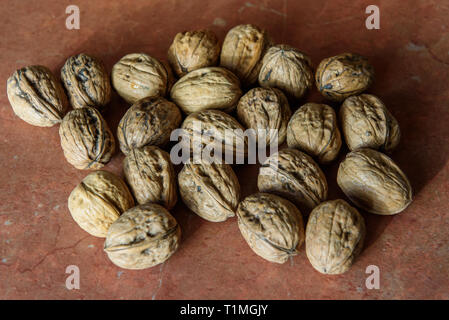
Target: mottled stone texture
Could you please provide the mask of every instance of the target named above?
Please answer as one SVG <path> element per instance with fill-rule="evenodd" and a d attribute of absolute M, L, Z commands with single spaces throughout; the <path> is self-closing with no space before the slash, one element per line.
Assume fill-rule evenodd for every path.
<path fill-rule="evenodd" d="M 448 102 L 449 98 L 449 5 L 441 0 L 377 1 L 381 11 L 381 30 L 366 30 L 364 8 L 372 2 L 267 0 L 174 1 L 118 0 L 76 1 L 81 10 L 81 30 L 66 30 L 65 23 L 67 2 L 52 0 L 39 2 L 3 0 L 0 15 L 0 72 L 0 173 L 2 177 L 0 187 L 0 298 L 119 299 L 186 299 L 190 298 L 243 299 L 376 299 L 409 298 L 414 299 L 449 298 L 449 203 L 449 126 Z M 76 226 L 67 209 L 67 199 L 71 191 L 88 173 L 74 168 L 66 162 L 59 145 L 58 127 L 40 128 L 29 125 L 14 115 L 6 96 L 6 80 L 17 68 L 34 64 L 47 65 L 56 75 L 69 55 L 86 52 L 102 59 L 109 73 L 114 63 L 129 52 L 145 52 L 163 61 L 176 32 L 209 28 L 222 40 L 229 28 L 241 23 L 254 23 L 266 29 L 276 43 L 286 43 L 307 53 L 315 67 L 324 58 L 344 52 L 356 52 L 367 57 L 376 70 L 376 80 L 368 91 L 380 97 L 401 125 L 402 141 L 391 156 L 411 180 L 416 196 L 409 208 L 397 216 L 375 216 L 360 210 L 366 221 L 367 232 L 364 250 L 349 271 L 343 275 L 330 277 L 319 274 L 308 262 L 304 248 L 284 266 L 266 262 L 251 251 L 239 233 L 235 217 L 223 223 L 210 223 L 191 213 L 179 202 L 171 211 L 183 230 L 182 241 L 178 251 L 164 264 L 142 271 L 122 270 L 112 264 L 102 250 L 103 240 L 92 237 Z M 257 165 L 234 168 L 242 186 L 242 198 L 256 191 Z M 128 106 L 114 93 L 104 116 L 113 132 Z M 338 164 L 348 150 L 344 146 L 337 161 L 324 169 L 329 181 L 329 199 L 345 198 L 335 181 Z M 81 290 L 67 290 L 65 268 L 73 264 L 79 266 L 81 274 Z M 380 290 L 367 290 L 365 268 L 372 263 L 380 267 Z M 120 175 L 123 155 L 117 154 L 104 169 Z M 304 100 L 326 104 L 315 88 Z M 300 104 L 291 105 L 293 113 Z"/>

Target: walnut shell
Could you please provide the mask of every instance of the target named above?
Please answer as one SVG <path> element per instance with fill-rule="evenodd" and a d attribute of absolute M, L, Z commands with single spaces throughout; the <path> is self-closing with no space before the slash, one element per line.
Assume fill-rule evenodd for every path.
<path fill-rule="evenodd" d="M 14 72 L 12 76 L 7 81 L 7 93 L 9 101 L 14 112 L 19 118 L 32 125 L 43 127 L 50 127 L 61 122 L 63 117 L 67 110 L 68 106 L 68 100 L 60 83 L 46 66 L 30 66 L 22 68 Z"/>
<path fill-rule="evenodd" d="M 208 30 L 201 30 L 199 31 L 189 31 L 176 34 L 176 35 L 168 51 L 168 59 L 170 64 L 177 75 L 177 76 L 181 77 L 194 70 L 205 67 L 209 67 L 217 65 L 220 52 L 220 45 L 218 39 L 212 31 Z"/>
<path fill-rule="evenodd" d="M 170 94 L 173 101 L 187 114 L 208 109 L 217 109 L 226 112 L 230 112 L 235 108 L 242 93 L 239 80 L 234 74 L 224 68 L 216 67 L 209 67 L 195 70 L 189 73 L 177 81 L 172 88 Z"/>
<path fill-rule="evenodd" d="M 289 148 L 296 148 L 303 151 L 316 158 L 320 163 L 325 164 L 334 160 L 338 155 L 342 143 L 341 136 L 337 123 L 337 118 L 334 110 L 329 105 L 314 103 L 306 103 L 294 113 L 288 124 L 287 135 L 287 143 Z"/>
<path fill-rule="evenodd" d="M 300 151 L 295 149 L 284 149 L 271 156 L 264 162 L 260 168 L 258 178 L 258 188 L 260 192 L 266 192 L 276 194 L 289 200 L 295 203 L 301 208 L 312 209 L 327 198 L 328 188 L 326 178 L 320 168 L 311 157 Z"/>
<path fill-rule="evenodd" d="M 346 143 L 351 151 L 360 148 L 369 148 L 389 152 L 393 150 L 398 144 L 400 140 L 400 129 L 397 120 L 393 117 L 384 104 L 378 97 L 368 94 L 362 94 L 358 96 L 351 96 L 345 100 L 340 109 L 340 117 L 342 128 Z"/>
<path fill-rule="evenodd" d="M 72 110 L 64 117 L 59 129 L 61 145 L 65 156 L 68 162 L 78 169 L 99 169 L 109 162 L 115 150 L 115 142 L 114 137 L 107 124 L 97 109 L 86 107 L 87 108 L 76 109 Z"/>
<path fill-rule="evenodd" d="M 180 226 L 170 213 L 163 207 L 157 204 L 147 203 L 130 209 L 121 215 L 109 228 L 104 245 L 104 249 L 111 261 L 119 267 L 127 269 L 142 269 L 149 268 L 164 262 L 176 251 L 179 245 L 181 234 Z"/>
<path fill-rule="evenodd" d="M 141 148 L 132 149 L 123 161 L 123 168 L 126 180 L 130 186 L 133 193 L 138 203 L 143 204 L 149 202 L 161 204 L 168 209 L 173 208 L 177 200 L 175 173 L 168 153 L 155 146 L 146 146 Z"/>
<path fill-rule="evenodd" d="M 349 153 L 346 157 L 340 164 L 337 176 L 337 182 L 340 187 L 348 198 L 358 207 L 363 209 L 371 213 L 383 215 L 391 215 L 396 214 L 404 210 L 412 201 L 412 189 L 409 180 L 399 167 L 387 156 L 377 151 L 369 149 L 359 149 Z"/>
<path fill-rule="evenodd" d="M 237 178 L 230 165 L 226 164 L 206 163 L 195 164 L 191 163 L 186 163 L 178 176 L 178 180 L 181 197 L 188 208 L 206 220 L 214 222 L 220 222 L 234 216 L 239 202 L 240 194 L 240 186 Z"/>
<path fill-rule="evenodd" d="M 266 51 L 271 45 L 271 40 L 265 31 L 254 25 L 247 24 L 245 25 L 239 25 L 229 30 L 224 40 L 222 47 L 220 61 L 220 65 L 230 70 L 237 75 L 244 85 L 247 86 L 256 82 L 261 66 L 261 61 Z"/>
<path fill-rule="evenodd" d="M 124 181 L 112 173 L 100 170 L 91 173 L 84 178 L 79 185 L 74 188 L 68 199 L 68 208 L 73 218 L 81 228 L 96 237 L 105 237 L 110 226 L 123 212 L 134 206 L 134 200 Z"/>
<path fill-rule="evenodd" d="M 313 75 L 311 61 L 308 56 L 294 48 L 287 45 L 277 45 L 268 49 L 262 60 L 262 66 L 258 77 L 259 83 L 262 87 L 274 87 L 282 90 L 295 99 L 299 99 L 313 86 Z"/>
<path fill-rule="evenodd" d="M 269 261 L 279 263 L 285 263 L 290 256 L 296 255 L 304 240 L 304 228 L 302 216 L 299 210 L 290 202 L 278 196 L 266 193 L 257 193 L 247 197 L 239 204 L 237 212 L 239 228 L 244 238 L 253 251 L 263 258 Z"/>
<path fill-rule="evenodd" d="M 364 91 L 370 86 L 374 79 L 374 69 L 369 63 L 367 59 L 359 55 L 350 53 L 345 53 L 333 57 L 327 58 L 321 61 L 316 71 L 315 79 L 317 88 L 321 92 L 323 96 L 331 100 L 338 101 L 342 101 L 346 98 L 352 95 L 356 95 Z"/>
<path fill-rule="evenodd" d="M 343 200 L 339 199 L 337 200 L 323 202 L 312 211 L 309 217 L 306 229 L 306 254 L 313 267 L 318 271 L 324 274 L 341 274 L 349 270 L 355 259 L 362 250 L 366 231 L 364 219 L 356 209 Z"/>
<path fill-rule="evenodd" d="M 175 104 L 161 97 L 148 97 L 138 101 L 130 107 L 120 121 L 117 130 L 117 136 L 120 146 L 121 151 L 126 155 L 134 148 L 139 148 L 148 145 L 164 146 L 170 139 L 171 131 L 177 128 L 182 120 L 181 112 Z"/>
<path fill-rule="evenodd" d="M 108 74 L 102 62 L 98 59 L 92 56 L 82 53 L 68 58 L 61 70 L 61 79 L 66 89 L 70 103 L 73 108 L 93 107 L 101 110 L 109 103 L 111 96 L 111 87 Z"/>
<path fill-rule="evenodd" d="M 265 135 L 265 141 L 267 146 L 274 142 L 277 134 L 277 142 L 280 146 L 284 141 L 287 134 L 287 126 L 291 113 L 290 107 L 287 99 L 283 93 L 279 90 L 274 88 L 259 88 L 250 89 L 240 100 L 237 107 L 237 115 L 240 122 L 247 128 L 251 128 L 256 130 L 256 139 L 259 139 L 258 133 L 264 133 L 261 138 Z"/>

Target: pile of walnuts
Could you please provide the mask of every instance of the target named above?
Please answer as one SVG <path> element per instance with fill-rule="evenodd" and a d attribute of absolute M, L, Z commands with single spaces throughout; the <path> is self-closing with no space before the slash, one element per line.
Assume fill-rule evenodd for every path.
<path fill-rule="evenodd" d="M 180 247 L 181 227 L 169 212 L 180 198 L 190 210 L 208 221 L 219 222 L 236 216 L 241 234 L 253 251 L 268 261 L 283 263 L 298 252 L 304 242 L 306 255 L 315 269 L 324 274 L 339 274 L 348 270 L 362 249 L 365 236 L 365 220 L 355 207 L 374 214 L 393 215 L 402 211 L 412 202 L 412 188 L 405 174 L 384 152 L 390 153 L 400 141 L 400 130 L 397 121 L 378 97 L 364 92 L 374 80 L 373 68 L 363 56 L 347 53 L 324 59 L 314 71 L 311 60 L 305 53 L 285 44 L 275 44 L 265 31 L 253 25 L 239 25 L 229 31 L 222 44 L 210 30 L 178 33 L 168 51 L 168 64 L 144 53 L 127 54 L 114 65 L 110 76 L 100 60 L 87 54 L 79 54 L 68 58 L 61 70 L 61 82 L 44 66 L 29 66 L 16 71 L 7 82 L 8 98 L 16 115 L 32 125 L 46 127 L 58 124 L 62 150 L 68 162 L 78 169 L 94 169 L 72 191 L 67 202 L 70 213 L 79 226 L 93 236 L 105 238 L 104 249 L 111 261 L 121 268 L 143 269 L 165 262 Z M 187 161 L 177 176 L 166 148 L 172 131 L 179 128 L 202 148 L 213 145 L 247 158 L 248 137 L 238 133 L 248 129 L 265 131 L 266 145 L 286 143 L 287 147 L 269 157 L 261 164 L 257 182 L 259 192 L 242 199 L 238 177 L 228 163 L 198 163 Z M 328 200 L 328 186 L 326 177 L 320 167 L 336 160 L 344 140 L 350 151 L 339 165 L 337 183 L 354 206 L 342 199 Z M 102 115 L 110 101 L 112 89 L 131 105 L 119 123 L 115 137 Z M 293 112 L 289 104 L 298 102 L 315 84 L 325 99 L 341 103 L 338 113 L 328 104 L 308 102 Z M 110 161 L 117 149 L 124 153 L 123 170 L 124 180 L 108 171 L 98 170 Z M 233 136 L 222 138 L 226 129 L 240 129 Z M 301 212 L 310 214 L 306 225 Z M 201 123 L 201 130 L 194 126 Z"/>

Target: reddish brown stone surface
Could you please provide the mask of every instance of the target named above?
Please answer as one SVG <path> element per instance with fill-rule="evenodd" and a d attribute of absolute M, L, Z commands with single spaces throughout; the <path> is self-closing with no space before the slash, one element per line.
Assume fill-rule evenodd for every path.
<path fill-rule="evenodd" d="M 303 1 L 283 0 L 159 1 L 19 1 L 3 0 L 0 15 L 0 77 L 3 84 L 0 98 L 0 299 L 69 299 L 335 299 L 449 298 L 449 164 L 449 19 L 449 0 L 393 1 Z M 76 170 L 65 161 L 59 142 L 58 128 L 38 128 L 27 124 L 14 115 L 6 97 L 6 80 L 17 68 L 32 64 L 44 64 L 57 73 L 68 56 L 82 51 L 102 58 L 110 72 L 114 63 L 127 53 L 144 52 L 164 60 L 174 34 L 184 30 L 210 28 L 222 39 L 229 28 L 240 23 L 255 23 L 267 29 L 277 43 L 287 43 L 309 54 L 315 67 L 325 57 L 349 51 L 367 56 L 376 68 L 376 82 L 368 91 L 379 96 L 398 120 L 402 131 L 402 141 L 392 156 L 409 177 L 415 190 L 415 201 L 405 212 L 393 217 L 374 216 L 363 212 L 368 227 L 365 249 L 350 271 L 340 276 L 324 276 L 315 271 L 307 260 L 303 247 L 300 254 L 284 265 L 272 264 L 255 255 L 240 235 L 235 218 L 223 223 L 210 223 L 189 212 L 180 202 L 172 212 L 183 229 L 183 241 L 178 252 L 165 264 L 143 271 L 122 270 L 113 265 L 102 251 L 103 240 L 90 236 L 78 227 L 68 212 L 67 199 L 70 192 L 88 172 Z M 236 168 L 245 196 L 256 191 L 257 165 Z M 115 94 L 105 116 L 113 131 L 128 106 Z M 65 8 L 71 2 L 81 8 L 81 30 L 65 29 Z M 381 13 L 381 30 L 365 29 L 365 7 L 373 3 L 379 5 Z M 81 290 L 67 290 L 65 268 L 71 264 L 79 266 L 81 274 Z M 380 267 L 380 290 L 367 290 L 365 268 L 372 264 Z M 330 200 L 343 196 L 335 181 L 337 163 L 325 168 L 330 186 Z M 106 169 L 120 174 L 123 155 L 117 153 Z M 304 101 L 323 102 L 315 89 Z"/>

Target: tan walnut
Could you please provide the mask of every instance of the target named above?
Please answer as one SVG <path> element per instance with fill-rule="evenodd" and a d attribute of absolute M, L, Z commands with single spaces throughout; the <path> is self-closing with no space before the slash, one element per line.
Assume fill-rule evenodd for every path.
<path fill-rule="evenodd" d="M 223 68 L 217 67 L 208 67 L 195 70 L 184 76 L 175 83 L 171 90 L 170 96 L 173 101 L 187 114 L 208 109 L 216 109 L 226 112 L 230 112 L 235 108 L 242 93 L 239 80 L 233 73 Z"/>
<path fill-rule="evenodd" d="M 102 110 L 109 103 L 111 96 L 111 87 L 108 74 L 102 62 L 98 59 L 92 56 L 83 53 L 69 57 L 61 70 L 61 79 L 67 91 L 70 103 L 73 108 L 93 107 Z"/>
<path fill-rule="evenodd" d="M 138 203 L 143 204 L 147 202 L 158 203 L 169 209 L 173 208 L 177 200 L 175 173 L 168 153 L 155 146 L 144 146 L 146 147 L 132 149 L 123 161 L 123 168 L 126 179 Z"/>
<path fill-rule="evenodd" d="M 374 79 L 374 69 L 369 63 L 367 59 L 359 55 L 350 53 L 344 53 L 339 55 L 324 59 L 320 63 L 316 71 L 315 79 L 317 88 L 321 92 L 323 96 L 331 100 L 338 101 L 342 101 L 346 98 L 352 95 L 356 95 L 364 91 L 370 86 Z"/>
<path fill-rule="evenodd" d="M 306 254 L 313 267 L 318 271 L 324 274 L 341 274 L 349 270 L 355 259 L 362 250 L 366 232 L 364 219 L 356 209 L 343 200 L 339 199 L 330 201 L 323 202 L 312 211 L 309 217 L 306 229 Z"/>
<path fill-rule="evenodd" d="M 68 100 L 60 83 L 47 67 L 37 65 L 22 68 L 14 72 L 12 76 L 7 81 L 7 93 L 9 101 L 14 112 L 19 118 L 32 125 L 43 127 L 49 127 L 54 125 L 60 123 L 68 108 Z"/>
<path fill-rule="evenodd" d="M 59 131 L 61 145 L 65 156 L 68 162 L 78 169 L 99 169 L 109 162 L 115 150 L 115 142 L 114 137 L 107 124 L 97 109 L 88 107 L 85 108 L 75 109 L 66 114 L 60 126 Z"/>
<path fill-rule="evenodd" d="M 104 249 L 111 261 L 120 268 L 131 269 L 143 269 L 155 266 L 166 261 L 178 248 L 181 236 L 181 229 L 174 217 L 163 207 L 157 204 L 147 203 L 148 204 L 139 205 L 130 209 L 121 215 L 109 228 L 104 245 Z"/>
<path fill-rule="evenodd" d="M 370 149 L 359 149 L 349 153 L 346 157 L 340 164 L 337 176 L 337 183 L 349 199 L 358 207 L 371 213 L 383 215 L 391 215 L 396 214 L 404 210 L 412 201 L 412 189 L 409 180 L 399 167 L 388 157 L 380 152 Z"/>
<path fill-rule="evenodd" d="M 317 159 L 319 163 L 325 164 L 334 160 L 338 155 L 342 143 L 341 136 L 337 123 L 337 118 L 334 110 L 329 105 L 314 103 L 306 103 L 295 112 L 288 123 L 287 136 L 287 143 L 289 148 L 296 148 L 303 151 Z"/>
<path fill-rule="evenodd" d="M 263 58 L 260 72 L 258 77 L 259 83 L 262 87 L 274 87 L 282 90 L 290 96 L 296 99 L 300 99 L 313 85 L 313 75 L 311 61 L 308 56 L 294 48 L 287 45 L 277 45 L 269 48 Z"/>
<path fill-rule="evenodd" d="M 91 173 L 84 178 L 79 185 L 74 188 L 68 199 L 68 208 L 73 218 L 82 229 L 94 236 L 99 237 L 105 237 L 110 226 L 123 212 L 134 206 L 134 200 L 124 181 L 114 174 L 106 171 L 99 170 Z"/>
<path fill-rule="evenodd" d="M 285 263 L 289 257 L 296 255 L 304 240 L 304 228 L 302 216 L 299 210 L 291 202 L 273 194 L 263 193 L 257 193 L 247 197 L 239 204 L 237 212 L 238 222 L 239 229 L 247 243 L 256 254 L 269 261 L 277 263 Z"/>
<path fill-rule="evenodd" d="M 220 53 L 220 45 L 218 39 L 212 31 L 208 30 L 202 30 L 198 31 L 188 31 L 176 34 L 176 35 L 168 51 L 168 61 L 179 78 L 194 70 L 205 67 L 209 67 L 217 65 Z"/>
<path fill-rule="evenodd" d="M 189 209 L 208 221 L 217 222 L 224 221 L 234 216 L 240 197 L 240 186 L 237 178 L 230 165 L 226 164 L 208 163 L 186 163 L 178 176 L 178 180 L 181 197 Z"/>
<path fill-rule="evenodd" d="M 368 94 L 360 94 L 362 95 L 348 97 L 341 106 L 340 111 L 340 119 L 346 143 L 351 151 L 360 148 L 366 148 L 377 149 L 382 151 L 391 152 L 398 144 L 400 140 L 400 129 L 397 120 L 393 117 L 384 104 L 378 97 Z"/>
<path fill-rule="evenodd" d="M 263 88 L 260 87 L 249 90 L 240 100 L 237 107 L 237 115 L 240 122 L 247 128 L 254 129 L 257 141 L 264 138 L 267 146 L 273 143 L 277 139 L 278 146 L 283 143 L 287 134 L 287 125 L 291 115 L 290 107 L 287 98 L 280 90 L 273 88 Z"/>

